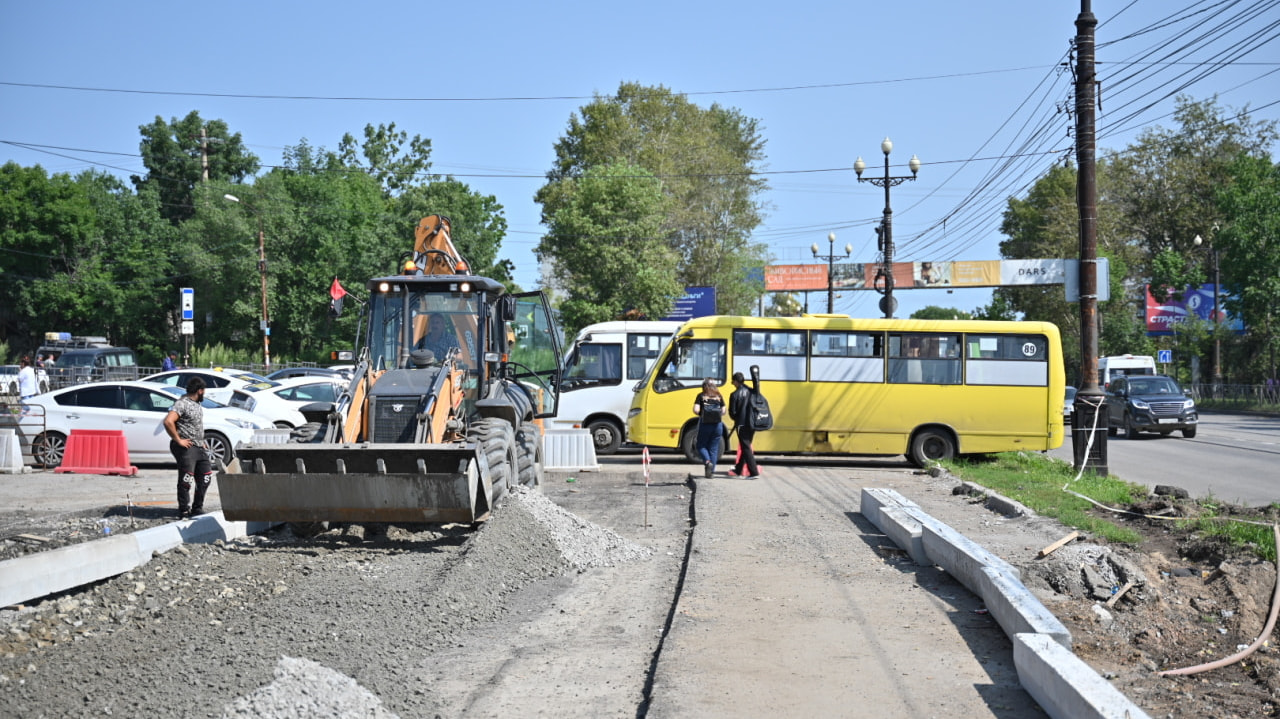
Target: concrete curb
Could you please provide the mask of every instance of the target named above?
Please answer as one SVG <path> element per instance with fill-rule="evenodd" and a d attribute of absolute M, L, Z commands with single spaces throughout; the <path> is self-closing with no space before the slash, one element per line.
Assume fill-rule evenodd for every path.
<path fill-rule="evenodd" d="M 227 522 L 219 510 L 190 520 L 180 521 L 128 534 L 123 534 L 85 542 L 0 562 L 0 607 L 14 605 L 124 573 L 148 562 L 155 553 L 162 553 L 184 543 L 211 543 L 217 540 L 229 540 L 264 531 L 272 525 L 264 522 Z"/>
<path fill-rule="evenodd" d="M 1021 583 L 1018 569 L 924 512 L 921 508 L 892 490 L 867 488 L 862 491 L 861 513 L 921 564 L 937 564 L 981 598 L 1015 646 L 1014 661 L 1022 685 L 1051 717 L 1062 719 L 1082 717 L 1129 717 L 1136 719 L 1148 716 L 1071 652 L 1070 631 Z M 923 547 L 924 562 L 917 555 L 918 547 Z"/>
<path fill-rule="evenodd" d="M 1051 717 L 1070 717 L 1074 719 L 1149 719 L 1149 715 L 1144 712 L 1071 652 L 1043 634 L 1024 634 L 1013 635 L 1015 666 L 1022 685 Z"/>

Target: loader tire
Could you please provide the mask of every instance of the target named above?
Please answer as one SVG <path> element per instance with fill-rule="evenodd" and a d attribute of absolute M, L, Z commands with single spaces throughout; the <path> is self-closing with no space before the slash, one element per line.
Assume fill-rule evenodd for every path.
<path fill-rule="evenodd" d="M 515 440 L 511 424 L 500 418 L 483 418 L 471 424 L 468 433 L 468 438 L 478 444 L 486 457 L 490 473 L 490 481 L 493 488 L 493 498 L 494 503 L 506 496 L 510 487 L 514 486 L 517 465 Z"/>
<path fill-rule="evenodd" d="M 525 423 L 516 433 L 519 468 L 518 480 L 521 485 L 532 488 L 540 487 L 544 477 L 544 466 L 541 428 L 531 423 Z"/>

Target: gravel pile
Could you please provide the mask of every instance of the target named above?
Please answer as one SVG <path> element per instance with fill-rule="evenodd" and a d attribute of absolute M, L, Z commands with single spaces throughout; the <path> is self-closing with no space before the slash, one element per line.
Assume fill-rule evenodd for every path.
<path fill-rule="evenodd" d="M 368 542 L 360 532 L 334 530 L 302 541 L 287 531 L 227 543 L 182 546 L 127 574 L 43 601 L 38 606 L 0 612 L 0 715 L 23 717 L 129 715 L 236 717 L 351 716 L 434 716 L 439 708 L 420 684 L 422 658 L 455 643 L 476 625 L 502 617 L 507 597 L 533 582 L 593 567 L 604 567 L 646 556 L 649 551 L 562 510 L 537 492 L 517 492 L 475 533 L 462 526 L 392 527 L 386 536 Z"/>

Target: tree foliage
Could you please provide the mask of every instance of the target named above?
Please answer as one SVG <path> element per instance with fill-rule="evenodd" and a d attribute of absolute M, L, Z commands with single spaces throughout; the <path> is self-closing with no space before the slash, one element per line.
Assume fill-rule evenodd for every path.
<path fill-rule="evenodd" d="M 915 319 L 938 320 L 949 320 L 972 319 L 971 313 L 954 308 L 949 308 L 933 305 L 929 305 L 918 310 L 911 314 L 910 318 Z"/>
<path fill-rule="evenodd" d="M 1237 174 L 1244 172 L 1237 158 L 1258 158 L 1276 138 L 1274 123 L 1252 121 L 1246 112 L 1227 114 L 1212 100 L 1197 102 L 1180 97 L 1176 114 L 1177 129 L 1153 128 L 1143 133 L 1135 144 L 1104 156 L 1097 164 L 1097 253 L 1110 261 L 1110 300 L 1099 304 L 1099 354 L 1152 354 L 1157 344 L 1145 334 L 1144 302 L 1147 283 L 1160 298 L 1207 280 L 1210 253 L 1193 243 L 1196 235 L 1211 237 L 1214 226 L 1229 226 L 1238 209 L 1222 201 L 1215 189 L 1237 187 Z M 1024 198 L 1010 198 L 1001 227 L 1007 239 L 1000 244 L 1004 258 L 1079 257 L 1079 223 L 1075 192 L 1076 172 L 1072 167 L 1054 167 L 1038 180 Z M 1079 306 L 1065 301 L 1061 286 L 997 288 L 995 298 L 1026 319 L 1053 321 L 1062 330 L 1069 376 L 1077 376 L 1081 353 L 1069 351 L 1081 341 Z M 1212 334 L 1188 325 L 1181 327 L 1175 340 L 1202 357 L 1211 349 Z M 1246 255 L 1259 269 L 1267 266 L 1263 257 Z M 1232 275 L 1223 264 L 1224 285 Z"/>
<path fill-rule="evenodd" d="M 1268 158 L 1240 155 L 1229 167 L 1230 181 L 1215 192 L 1216 207 L 1228 223 L 1212 238 L 1219 255 L 1220 271 L 1229 294 L 1225 303 L 1228 310 L 1242 319 L 1247 327 L 1254 328 L 1259 352 L 1250 354 L 1264 364 L 1260 373 L 1270 378 L 1276 378 L 1277 320 L 1277 300 L 1280 296 L 1280 167 Z"/>
<path fill-rule="evenodd" d="M 351 134 L 345 134 L 339 144 L 337 159 L 343 165 L 364 171 L 373 177 L 388 195 L 395 195 L 409 187 L 425 183 L 430 166 L 431 141 L 415 134 L 411 139 L 405 131 L 396 132 L 395 123 L 387 125 L 367 125 L 364 129 L 364 141 L 358 144 Z"/>
<path fill-rule="evenodd" d="M 167 123 L 158 115 L 151 124 L 140 126 L 142 137 L 140 149 L 147 175 L 141 177 L 134 175 L 131 179 L 136 189 L 154 188 L 160 198 L 163 216 L 175 224 L 191 217 L 196 212 L 193 203 L 194 189 L 204 178 L 207 159 L 207 179 L 240 182 L 255 173 L 259 166 L 258 158 L 246 150 L 239 133 L 232 134 L 223 120 L 204 121 L 196 110 L 181 119 L 173 118 Z"/>
<path fill-rule="evenodd" d="M 617 319 L 629 312 L 654 319 L 666 316 L 684 290 L 671 270 L 676 258 L 663 233 L 670 198 L 662 190 L 662 183 L 638 166 L 619 162 L 587 169 L 581 177 L 561 182 L 557 189 L 562 199 L 546 221 L 549 230 L 537 248 L 538 257 L 555 263 L 556 275 L 566 295 L 559 306 L 566 336 L 571 336 L 582 327 L 592 323 Z"/>
<path fill-rule="evenodd" d="M 685 286 L 714 286 L 717 291 L 717 311 L 728 314 L 748 314 L 763 287 L 746 281 L 748 271 L 767 262 L 766 248 L 750 239 L 752 231 L 763 221 L 759 197 L 768 184 L 755 173 L 764 156 L 758 121 L 716 103 L 705 109 L 662 86 L 650 87 L 623 82 L 613 97 L 599 96 L 571 116 L 567 131 L 555 145 L 556 160 L 536 198 L 543 208 L 543 221 L 548 224 L 570 199 L 573 189 L 572 181 L 595 167 L 622 164 L 635 166 L 661 181 L 661 190 L 668 198 L 660 234 L 674 254 L 674 276 Z M 558 267 L 563 258 L 548 247 L 546 259 Z"/>
<path fill-rule="evenodd" d="M 159 303 L 170 299 L 165 290 L 171 281 L 173 228 L 161 217 L 158 197 L 149 190 L 136 195 L 114 177 L 95 172 L 47 175 L 41 167 L 24 168 L 9 162 L 0 169 L 0 269 L 6 280 L 0 284 L 0 329 L 6 337 L 39 337 L 49 330 L 107 337 L 115 342 L 127 338 L 144 351 L 163 346 L 167 325 Z"/>

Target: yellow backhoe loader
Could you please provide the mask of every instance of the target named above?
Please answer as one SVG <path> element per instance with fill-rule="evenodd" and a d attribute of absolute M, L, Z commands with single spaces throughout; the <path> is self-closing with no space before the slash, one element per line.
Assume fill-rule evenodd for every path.
<path fill-rule="evenodd" d="M 299 429 L 287 444 L 244 444 L 217 483 L 224 515 L 229 520 L 300 522 L 382 522 L 473 523 L 485 520 L 498 501 L 515 485 L 539 486 L 542 479 L 541 418 L 555 416 L 561 363 L 559 340 L 545 295 L 540 292 L 511 295 L 495 280 L 473 275 L 451 241 L 449 219 L 434 214 L 418 223 L 413 253 L 404 254 L 399 274 L 369 280 L 362 324 L 366 336 L 353 378 L 324 422 Z"/>

